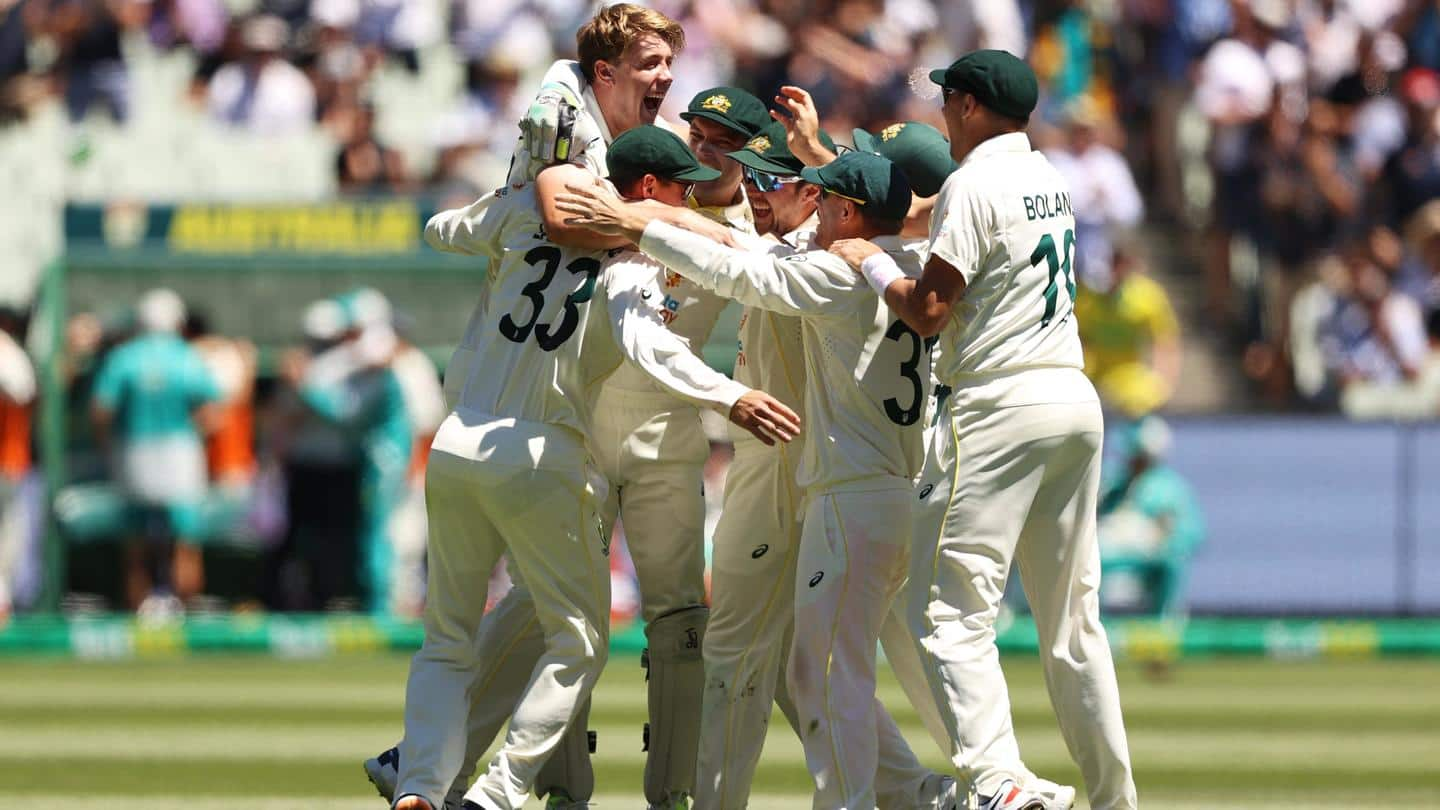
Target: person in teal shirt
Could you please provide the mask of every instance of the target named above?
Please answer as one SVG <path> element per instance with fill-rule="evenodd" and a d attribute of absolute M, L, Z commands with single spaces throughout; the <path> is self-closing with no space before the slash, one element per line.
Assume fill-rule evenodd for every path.
<path fill-rule="evenodd" d="M 219 389 L 197 352 L 177 334 L 185 316 L 184 304 L 173 291 L 162 289 L 145 293 L 135 309 L 140 333 L 111 352 L 99 367 L 93 387 L 92 416 L 99 441 L 114 462 L 117 482 L 126 500 L 139 540 L 128 545 L 126 593 L 131 606 L 146 614 L 172 614 L 203 589 L 203 560 L 196 540 L 200 534 L 200 506 L 207 488 L 207 473 L 201 432 L 211 404 L 219 399 Z M 152 548 L 168 547 L 173 540 L 169 587 L 148 572 Z"/>
<path fill-rule="evenodd" d="M 336 299 L 346 314 L 346 331 L 340 343 L 313 358 L 307 365 L 294 365 L 284 371 L 305 404 L 316 414 L 352 435 L 362 454 L 361 493 L 362 512 L 359 541 L 359 579 L 368 611 L 376 615 L 390 614 L 393 548 L 390 523 L 405 491 L 406 477 L 412 450 L 412 428 L 400 385 L 389 365 L 397 345 L 390 324 L 388 303 L 373 298 L 373 291 L 359 291 Z"/>
<path fill-rule="evenodd" d="M 1102 604 L 1144 608 L 1146 613 L 1165 619 L 1182 619 L 1186 613 L 1184 591 L 1190 558 L 1204 539 L 1205 521 L 1192 489 L 1175 469 L 1164 463 L 1171 441 L 1170 429 L 1159 417 L 1151 415 L 1138 420 L 1121 434 L 1123 467 L 1103 485 L 1099 507 L 1099 534 L 1102 558 Z"/>

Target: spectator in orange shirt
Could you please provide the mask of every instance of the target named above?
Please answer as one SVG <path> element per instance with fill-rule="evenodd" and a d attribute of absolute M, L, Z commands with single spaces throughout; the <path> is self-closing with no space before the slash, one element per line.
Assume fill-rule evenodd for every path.
<path fill-rule="evenodd" d="M 27 545 L 28 512 L 25 508 L 22 486 L 31 469 L 31 418 L 37 391 L 34 369 L 20 342 L 23 335 L 24 319 L 7 310 L 0 314 L 0 628 L 7 624 L 12 611 L 12 595 L 19 564 Z"/>

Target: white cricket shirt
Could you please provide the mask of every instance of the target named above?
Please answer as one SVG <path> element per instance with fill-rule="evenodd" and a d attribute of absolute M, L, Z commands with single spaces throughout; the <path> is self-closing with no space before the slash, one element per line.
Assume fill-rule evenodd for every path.
<path fill-rule="evenodd" d="M 930 378 L 929 352 L 924 340 L 898 319 L 842 259 L 825 251 L 796 252 L 778 243 L 768 252 L 733 249 L 662 222 L 652 222 L 645 231 L 639 247 L 677 272 L 753 309 L 794 317 L 802 324 L 804 364 L 809 381 L 805 404 L 807 421 L 798 484 L 810 491 L 895 485 L 896 479 L 905 487 L 919 471 L 923 455 L 922 424 Z M 919 255 L 904 250 L 898 237 L 876 239 L 910 278 L 921 274 Z"/>
<path fill-rule="evenodd" d="M 943 184 L 932 217 L 928 255 L 942 258 L 963 275 L 967 286 L 941 333 L 937 376 L 942 383 L 959 386 L 979 375 L 1038 367 L 1083 368 L 1081 347 L 1074 317 L 1074 222 L 1067 183 L 1042 154 L 1033 150 L 1025 133 L 1011 133 L 987 140 L 973 150 Z"/>
<path fill-rule="evenodd" d="M 583 458 L 582 436 L 587 432 L 597 387 L 627 358 L 648 373 L 670 393 L 701 406 L 728 409 L 745 388 L 727 380 L 695 357 L 686 342 L 666 329 L 658 311 L 643 305 L 659 293 L 653 277 L 648 275 L 650 299 L 644 297 L 646 278 L 627 275 L 615 281 L 602 271 L 603 261 L 620 251 L 590 251 L 557 246 L 546 239 L 532 184 L 519 189 L 501 188 L 467 207 L 439 213 L 426 226 L 426 241 L 438 250 L 488 257 L 489 279 L 447 370 L 445 385 L 447 400 L 470 428 L 497 423 L 527 423 L 522 431 L 474 431 L 454 438 L 467 446 L 446 446 L 446 451 L 481 460 L 491 458 L 549 468 L 567 468 Z M 602 301 L 600 315 L 593 315 L 592 297 Z"/>

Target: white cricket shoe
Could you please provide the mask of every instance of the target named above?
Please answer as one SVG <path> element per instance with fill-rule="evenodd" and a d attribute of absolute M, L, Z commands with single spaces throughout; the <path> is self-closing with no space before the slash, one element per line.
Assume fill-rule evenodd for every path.
<path fill-rule="evenodd" d="M 1028 790 L 1044 799 L 1044 810 L 1072 810 L 1076 800 L 1077 793 L 1074 787 L 1058 784 L 1037 776 L 1030 784 Z"/>
<path fill-rule="evenodd" d="M 398 780 L 399 750 L 397 745 L 363 762 L 363 768 L 368 779 L 382 798 L 393 803 Z M 444 800 L 443 810 L 460 810 L 464 800 L 464 789 L 460 787 L 453 787 Z"/>
<path fill-rule="evenodd" d="M 1047 810 L 1046 800 L 1038 794 L 1024 790 L 1018 784 L 1011 780 L 1006 780 L 992 796 L 980 798 L 978 810 Z"/>

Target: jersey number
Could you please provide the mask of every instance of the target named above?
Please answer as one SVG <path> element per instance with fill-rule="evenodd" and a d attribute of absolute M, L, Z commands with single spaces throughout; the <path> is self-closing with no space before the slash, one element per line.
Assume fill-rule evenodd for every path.
<path fill-rule="evenodd" d="M 534 248 L 524 255 L 525 261 L 534 267 L 543 263 L 544 269 L 539 278 L 522 288 L 521 294 L 530 299 L 532 312 L 528 321 L 519 325 L 509 313 L 499 322 L 499 330 L 504 337 L 516 343 L 524 343 L 533 332 L 540 349 L 553 352 L 567 341 L 577 328 L 580 318 L 579 306 L 589 301 L 593 294 L 596 278 L 601 264 L 593 258 L 583 257 L 572 260 L 565 268 L 571 274 L 585 276 L 584 282 L 564 299 L 564 310 L 559 325 L 537 323 L 545 303 L 544 293 L 556 276 L 562 256 L 560 248 L 546 245 Z"/>
<path fill-rule="evenodd" d="M 902 409 L 898 399 L 893 397 L 886 399 L 883 404 L 888 418 L 897 425 L 906 426 L 915 424 L 919 419 L 925 398 L 925 387 L 928 380 L 922 379 L 919 373 L 921 357 L 929 354 L 939 337 L 922 339 L 901 320 L 896 320 L 887 330 L 885 337 L 898 342 L 902 336 L 908 336 L 911 341 L 911 352 L 909 358 L 901 362 L 900 369 L 901 376 L 910 382 L 913 388 L 910 407 Z"/>
<path fill-rule="evenodd" d="M 1035 267 L 1042 259 L 1047 262 L 1049 270 L 1049 283 L 1043 293 L 1046 305 L 1041 324 L 1041 329 L 1048 325 L 1056 313 L 1059 287 L 1056 278 L 1063 273 L 1066 290 L 1073 306 L 1076 294 L 1076 286 L 1072 269 L 1072 263 L 1075 241 L 1073 229 L 1066 229 L 1063 235 L 1063 261 L 1056 246 L 1055 239 L 1049 234 L 1042 236 L 1030 257 L 1030 264 Z"/>

